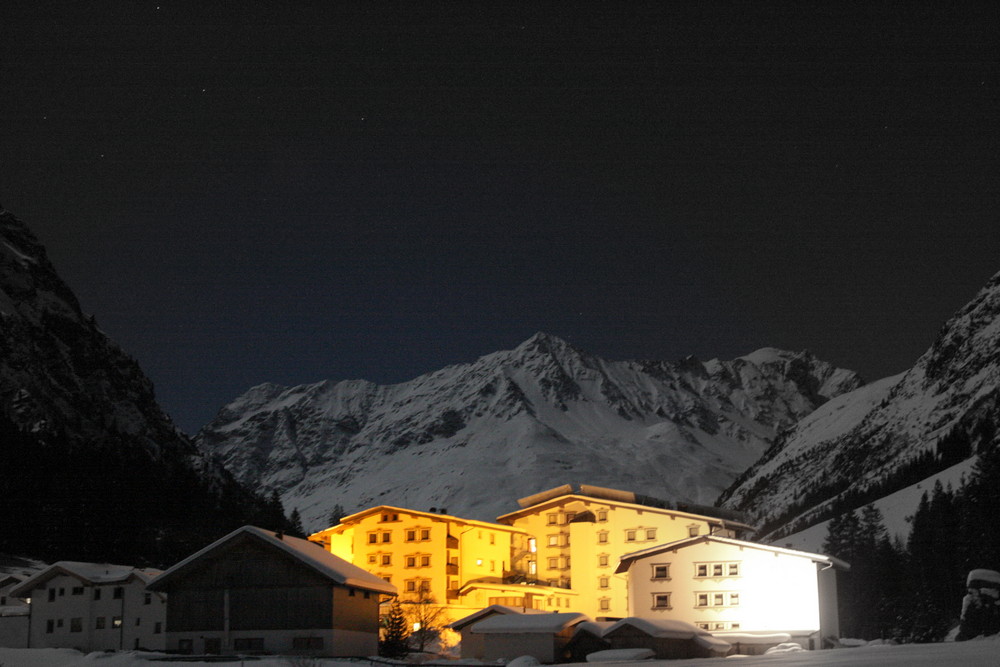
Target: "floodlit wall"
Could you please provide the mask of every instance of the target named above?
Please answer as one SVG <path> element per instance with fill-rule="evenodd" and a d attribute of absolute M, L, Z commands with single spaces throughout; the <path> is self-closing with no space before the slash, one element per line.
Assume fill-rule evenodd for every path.
<path fill-rule="evenodd" d="M 626 576 L 613 574 L 621 556 L 654 545 L 710 533 L 720 522 L 716 519 L 629 503 L 618 502 L 573 494 L 556 498 L 504 516 L 500 520 L 524 531 L 536 539 L 535 569 L 537 578 L 552 586 L 569 588 L 578 595 L 572 600 L 572 610 L 594 617 L 623 617 L 628 615 L 628 593 Z"/>
<path fill-rule="evenodd" d="M 676 550 L 657 553 L 638 558 L 632 562 L 628 572 L 631 615 L 643 618 L 662 618 L 686 621 L 709 631 L 768 632 L 785 632 L 799 636 L 820 632 L 820 608 L 817 563 L 807 557 L 752 547 L 705 541 L 684 546 Z"/>

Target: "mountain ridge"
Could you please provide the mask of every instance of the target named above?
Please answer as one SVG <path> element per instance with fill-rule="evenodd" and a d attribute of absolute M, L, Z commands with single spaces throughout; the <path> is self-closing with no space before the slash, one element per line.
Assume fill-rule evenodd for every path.
<path fill-rule="evenodd" d="M 287 507 L 299 507 L 305 520 L 320 524 L 335 503 L 351 509 L 385 501 L 412 506 L 445 506 L 476 518 L 492 519 L 517 498 L 566 480 L 625 487 L 641 492 L 703 503 L 711 499 L 760 454 L 776 433 L 833 396 L 862 384 L 857 374 L 820 361 L 810 354 L 764 349 L 755 357 L 703 362 L 690 357 L 675 363 L 656 361 L 607 361 L 540 331 L 510 350 L 492 352 L 472 362 L 451 365 L 400 383 L 380 386 L 364 380 L 324 381 L 287 388 L 264 382 L 231 401 L 196 437 L 197 446 L 217 457 L 244 483 L 279 491 Z M 481 497 L 481 489 L 498 483 L 510 488 L 494 500 Z M 665 483 L 662 474 L 678 466 L 694 475 L 672 474 Z M 420 484 L 406 482 L 411 474 Z"/>

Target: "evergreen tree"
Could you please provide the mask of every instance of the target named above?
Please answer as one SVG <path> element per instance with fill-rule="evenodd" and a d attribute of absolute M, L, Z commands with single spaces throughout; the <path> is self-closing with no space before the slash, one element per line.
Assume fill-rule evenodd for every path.
<path fill-rule="evenodd" d="M 305 531 L 302 523 L 301 516 L 297 507 L 293 509 L 288 522 L 287 533 L 295 537 L 305 538 Z"/>
<path fill-rule="evenodd" d="M 392 658 L 399 658 L 407 653 L 408 625 L 402 607 L 398 598 L 394 598 L 390 604 L 388 612 L 382 619 L 382 636 L 379 647 L 380 655 Z"/>
<path fill-rule="evenodd" d="M 342 505 L 336 504 L 331 511 L 328 520 L 331 527 L 339 524 L 346 513 Z"/>

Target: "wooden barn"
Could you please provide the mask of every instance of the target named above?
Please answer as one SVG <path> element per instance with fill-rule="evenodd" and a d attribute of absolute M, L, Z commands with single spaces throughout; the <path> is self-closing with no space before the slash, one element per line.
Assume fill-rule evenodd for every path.
<path fill-rule="evenodd" d="M 460 634 L 461 638 L 460 647 L 461 657 L 465 659 L 482 659 L 485 654 L 484 635 L 475 633 L 472 631 L 476 624 L 488 618 L 499 615 L 522 614 L 537 614 L 548 613 L 540 610 L 524 607 L 515 607 L 495 604 L 480 610 L 451 623 L 446 627 Z"/>
<path fill-rule="evenodd" d="M 573 635 L 574 627 L 580 623 L 591 620 L 586 615 L 577 613 L 547 613 L 545 614 L 526 614 L 494 615 L 475 624 L 470 631 L 475 635 L 482 635 L 484 661 L 508 660 L 525 655 L 531 655 L 541 663 L 552 663 L 560 661 L 565 647 Z"/>
<path fill-rule="evenodd" d="M 167 593 L 167 650 L 185 653 L 222 654 L 245 653 L 272 653 L 329 656 L 365 656 L 377 654 L 380 597 L 397 595 L 395 586 L 325 551 L 319 544 L 245 525 L 168 569 L 149 584 L 149 589 Z"/>
<path fill-rule="evenodd" d="M 656 659 L 674 659 L 724 657 L 729 653 L 731 647 L 729 643 L 721 640 L 687 622 L 661 619 L 652 620 L 633 617 L 629 617 L 617 622 L 603 633 L 603 638 L 615 649 L 647 648 L 654 651 Z"/>

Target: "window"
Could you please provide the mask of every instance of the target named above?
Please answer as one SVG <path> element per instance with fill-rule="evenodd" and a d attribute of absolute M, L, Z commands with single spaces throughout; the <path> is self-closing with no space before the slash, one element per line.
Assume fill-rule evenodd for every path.
<path fill-rule="evenodd" d="M 260 652 L 264 651 L 264 638 L 235 638 L 233 641 L 233 646 L 234 650 L 239 651 Z"/>
<path fill-rule="evenodd" d="M 610 598 L 599 598 L 599 609 L 602 611 L 609 611 L 611 607 L 611 602 Z"/>
<path fill-rule="evenodd" d="M 491 572 L 495 571 L 495 562 L 494 560 L 490 560 L 490 570 Z"/>
<path fill-rule="evenodd" d="M 381 521 L 384 522 L 399 521 L 398 513 L 385 513 L 381 515 Z"/>
<path fill-rule="evenodd" d="M 391 564 L 391 554 L 382 554 L 381 557 L 381 564 L 384 566 L 390 566 Z"/>
<path fill-rule="evenodd" d="M 699 535 L 699 527 L 696 525 L 692 525 L 688 527 L 689 538 L 690 537 L 695 537 Z"/>
<path fill-rule="evenodd" d="M 121 628 L 122 626 L 122 617 L 118 616 L 114 616 L 113 618 L 112 616 L 112 627 L 116 629 Z"/>
<path fill-rule="evenodd" d="M 645 531 L 645 540 L 656 540 L 656 528 L 646 528 Z"/>
<path fill-rule="evenodd" d="M 696 577 L 706 577 L 721 578 L 725 576 L 739 576 L 740 572 L 740 562 L 718 562 L 716 563 L 702 563 L 696 564 Z"/>
<path fill-rule="evenodd" d="M 143 604 L 146 605 L 150 605 L 151 603 L 151 593 L 145 593 L 144 596 L 144 600 Z"/>
<path fill-rule="evenodd" d="M 113 590 L 113 599 L 122 599 L 124 596 L 124 589 L 121 587 L 115 587 Z"/>
<path fill-rule="evenodd" d="M 730 577 L 739 576 L 739 563 L 728 563 L 728 574 Z"/>
<path fill-rule="evenodd" d="M 323 637 L 293 637 L 293 649 L 298 650 L 321 650 L 324 648 Z"/>
<path fill-rule="evenodd" d="M 369 544 L 373 544 L 377 543 L 378 539 L 378 535 L 376 532 L 372 532 L 368 534 L 368 542 Z"/>
<path fill-rule="evenodd" d="M 96 602 L 97 601 L 101 599 L 101 595 L 102 589 L 96 586 L 93 590 L 93 598 Z"/>
<path fill-rule="evenodd" d="M 60 618 L 61 619 L 57 619 L 56 626 L 58 628 L 60 628 L 64 626 L 64 620 Z"/>
<path fill-rule="evenodd" d="M 405 566 L 408 568 L 412 568 L 416 566 L 416 556 L 407 556 L 405 560 Z"/>
<path fill-rule="evenodd" d="M 598 563 L 599 567 L 608 567 L 609 563 L 609 556 L 605 554 L 598 555 Z"/>
<path fill-rule="evenodd" d="M 416 592 L 416 580 L 408 580 L 405 582 L 406 592 Z"/>
<path fill-rule="evenodd" d="M 54 632 L 54 619 L 50 619 L 46 621 L 46 633 L 50 634 Z"/>
<path fill-rule="evenodd" d="M 97 617 L 95 623 L 95 629 L 100 630 L 105 629 L 106 625 L 106 620 L 104 616 L 100 617 Z"/>
<path fill-rule="evenodd" d="M 410 542 L 416 541 L 416 530 L 406 530 L 405 541 Z"/>
<path fill-rule="evenodd" d="M 652 604 L 652 609 L 670 609 L 670 593 L 653 593 L 652 596 L 653 599 Z"/>
<path fill-rule="evenodd" d="M 137 617 L 136 620 L 135 625 L 138 626 L 136 627 L 141 626 L 141 617 Z"/>
<path fill-rule="evenodd" d="M 528 571 L 530 575 L 537 575 L 537 561 L 533 560 L 528 560 Z"/>
<path fill-rule="evenodd" d="M 381 542 L 386 543 L 392 542 L 391 541 L 391 531 L 386 531 L 382 533 L 381 534 Z"/>
<path fill-rule="evenodd" d="M 548 546 L 559 546 L 559 535 L 548 535 L 547 540 Z"/>
<path fill-rule="evenodd" d="M 528 549 L 529 553 L 537 553 L 537 539 L 533 537 L 528 539 Z"/>
<path fill-rule="evenodd" d="M 713 597 L 713 602 L 714 606 L 724 606 L 725 598 L 724 594 L 720 593 L 715 593 Z"/>
<path fill-rule="evenodd" d="M 82 595 L 84 594 L 84 589 L 81 585 L 80 587 L 73 587 L 71 590 L 71 594 L 75 596 Z"/>
<path fill-rule="evenodd" d="M 596 515 L 597 521 L 602 522 L 606 522 L 608 517 L 607 510 L 598 510 Z"/>
<path fill-rule="evenodd" d="M 548 569 L 558 569 L 558 558 L 552 557 L 553 558 L 548 558 Z"/>
<path fill-rule="evenodd" d="M 57 592 L 55 588 L 52 588 L 48 590 L 48 601 L 51 602 L 55 601 L 56 593 Z"/>
<path fill-rule="evenodd" d="M 490 534 L 489 539 L 489 541 L 491 545 L 495 545 L 495 536 L 494 534 Z M 428 538 L 423 538 L 426 539 Z"/>
<path fill-rule="evenodd" d="M 626 534 L 625 539 L 628 542 L 632 542 L 636 541 L 636 530 L 630 529 L 631 530 L 626 530 Z"/>
<path fill-rule="evenodd" d="M 652 579 L 659 580 L 664 580 L 669 579 L 669 564 L 652 564 Z"/>
<path fill-rule="evenodd" d="M 420 580 L 419 585 L 419 590 L 423 592 L 430 592 L 431 588 L 430 587 L 430 580 Z"/>
<path fill-rule="evenodd" d="M 598 588 L 602 589 L 606 589 L 610 587 L 610 578 L 606 576 L 601 576 L 603 577 L 599 577 L 598 584 Z"/>
<path fill-rule="evenodd" d="M 420 533 L 420 537 L 421 541 L 426 541 L 430 540 L 430 530 L 428 529 L 421 529 Z"/>
<path fill-rule="evenodd" d="M 723 564 L 713 564 L 712 569 L 713 577 L 719 577 L 723 576 Z"/>
<path fill-rule="evenodd" d="M 709 606 L 709 595 L 705 593 L 698 593 L 697 596 L 697 606 L 701 607 L 705 607 Z"/>
<path fill-rule="evenodd" d="M 707 564 L 698 564 L 696 570 L 696 577 L 707 577 Z"/>
<path fill-rule="evenodd" d="M 738 606 L 740 603 L 739 599 L 740 595 L 738 592 L 729 593 L 729 606 Z"/>
<path fill-rule="evenodd" d="M 154 625 L 154 634 L 161 634 L 162 632 L 162 622 L 156 622 Z"/>
<path fill-rule="evenodd" d="M 374 564 L 377 562 L 377 558 L 375 554 L 370 554 L 367 559 L 369 564 Z"/>
<path fill-rule="evenodd" d="M 597 535 L 598 539 L 598 543 L 602 544 L 606 544 L 608 541 L 608 535 L 609 535 L 607 531 L 600 531 Z"/>
<path fill-rule="evenodd" d="M 430 563 L 430 556 L 428 555 L 422 555 L 420 558 L 420 566 L 423 567 L 429 567 Z"/>
<path fill-rule="evenodd" d="M 565 522 L 568 523 L 572 522 L 575 518 L 577 513 L 573 512 L 567 512 L 565 515 Z"/>

